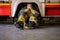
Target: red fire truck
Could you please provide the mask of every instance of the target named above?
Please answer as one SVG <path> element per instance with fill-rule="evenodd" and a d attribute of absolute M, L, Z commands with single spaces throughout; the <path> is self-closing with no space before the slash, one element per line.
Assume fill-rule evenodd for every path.
<path fill-rule="evenodd" d="M 45 18 L 48 20 L 44 22 L 48 23 L 53 24 L 57 23 L 55 24 L 60 24 L 60 0 L 44 0 L 46 1 L 45 4 Z"/>
<path fill-rule="evenodd" d="M 9 0 L 11 1 L 7 0 L 9 1 L 0 1 L 0 17 L 2 21 L 2 19 L 5 20 L 9 20 L 13 19 L 13 21 L 12 22 L 17 20 L 19 11 L 24 7 L 27 6 L 25 5 L 29 3 L 33 4 L 34 9 L 38 11 L 40 14 L 41 12 L 42 22 L 43 23 L 48 23 L 46 24 L 51 23 L 58 23 L 59 25 L 60 21 L 60 1 L 58 0 L 55 1 L 55 0 L 54 1 L 50 0 Z"/>
<path fill-rule="evenodd" d="M 7 19 L 11 17 L 11 4 L 9 0 L 0 0 L 0 23 L 7 20 Z"/>

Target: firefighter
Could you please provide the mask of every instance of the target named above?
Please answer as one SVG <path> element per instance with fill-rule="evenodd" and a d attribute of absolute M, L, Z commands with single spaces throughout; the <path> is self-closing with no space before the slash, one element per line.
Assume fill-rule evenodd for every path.
<path fill-rule="evenodd" d="M 26 21 L 28 26 L 35 28 L 38 28 L 39 22 L 39 18 L 38 20 L 39 14 L 37 11 L 32 8 L 32 4 L 27 4 L 27 9 L 25 9 L 25 11 L 27 14 L 27 20 Z"/>
<path fill-rule="evenodd" d="M 33 25 L 37 24 L 38 20 L 38 17 L 39 13 L 32 8 L 32 4 L 27 4 L 27 8 L 22 10 L 19 12 L 19 16 L 17 22 L 17 23 L 20 27 L 18 28 L 23 28 L 21 29 L 26 28 L 27 28 L 31 25 L 32 27 L 32 24 L 34 28 L 35 26 Z M 25 26 L 26 25 L 28 26 Z M 36 25 L 36 27 L 37 27 L 37 26 Z"/>

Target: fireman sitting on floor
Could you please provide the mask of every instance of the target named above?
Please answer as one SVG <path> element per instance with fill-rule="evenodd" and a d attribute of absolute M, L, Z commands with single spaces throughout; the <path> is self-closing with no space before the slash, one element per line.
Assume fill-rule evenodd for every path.
<path fill-rule="evenodd" d="M 18 23 L 22 29 L 25 28 L 29 28 L 28 27 L 29 26 L 32 27 L 38 27 L 36 26 L 37 24 L 37 20 L 38 22 L 37 18 L 39 14 L 39 13 L 32 8 L 32 4 L 27 4 L 27 8 L 22 10 L 19 12 Z M 27 27 L 25 26 L 27 24 L 28 25 Z"/>

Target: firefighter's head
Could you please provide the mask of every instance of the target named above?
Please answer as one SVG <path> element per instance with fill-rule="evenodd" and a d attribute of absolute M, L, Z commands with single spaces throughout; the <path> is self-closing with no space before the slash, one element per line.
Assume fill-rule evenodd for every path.
<path fill-rule="evenodd" d="M 32 4 L 27 4 L 27 8 L 29 9 L 32 9 Z"/>

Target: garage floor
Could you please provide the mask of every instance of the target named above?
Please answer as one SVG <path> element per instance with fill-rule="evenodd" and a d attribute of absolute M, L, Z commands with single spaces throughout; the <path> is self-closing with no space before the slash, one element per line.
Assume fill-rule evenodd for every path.
<path fill-rule="evenodd" d="M 56 27 L 58 26 L 54 27 L 44 28 L 38 29 L 26 30 L 20 30 L 17 28 L 12 24 L 0 24 L 0 40 L 60 40 L 60 26 Z M 45 25 L 44 27 L 46 27 Z"/>

